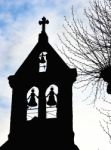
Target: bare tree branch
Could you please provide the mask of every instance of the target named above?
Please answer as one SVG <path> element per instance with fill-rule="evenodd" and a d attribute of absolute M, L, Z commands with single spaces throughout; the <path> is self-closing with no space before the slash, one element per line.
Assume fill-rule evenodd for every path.
<path fill-rule="evenodd" d="M 106 103 L 110 105 L 111 103 L 110 101 L 105 100 L 105 93 L 104 91 L 107 85 L 107 93 L 111 95 L 111 0 L 93 0 L 90 4 L 89 8 L 84 10 L 85 15 L 88 21 L 89 26 L 87 28 L 81 20 L 76 19 L 73 6 L 71 10 L 72 18 L 71 20 L 67 19 L 67 17 L 65 17 L 65 22 L 63 26 L 64 31 L 62 35 L 58 35 L 59 38 L 62 44 L 62 50 L 58 48 L 64 55 L 69 61 L 69 63 L 78 69 L 78 79 L 76 83 L 77 87 L 75 88 L 81 88 L 85 91 L 89 86 L 91 90 L 85 100 L 90 98 L 93 94 L 93 102 L 91 103 L 95 104 L 96 100 L 101 98 L 102 97 Z M 105 126 L 100 122 L 100 124 L 104 132 L 109 136 L 111 142 L 111 134 L 110 130 L 111 120 L 111 114 L 109 109 L 101 108 L 102 109 L 97 109 L 100 113 L 106 117 L 107 117 L 108 121 L 104 120 Z"/>

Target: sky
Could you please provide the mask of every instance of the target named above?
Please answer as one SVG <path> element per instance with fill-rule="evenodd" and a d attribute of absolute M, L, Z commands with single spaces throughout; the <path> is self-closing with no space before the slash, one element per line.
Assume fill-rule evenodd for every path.
<path fill-rule="evenodd" d="M 10 123 L 11 103 L 11 93 L 12 91 L 8 83 L 8 79 L 7 79 L 9 75 L 13 75 L 34 47 L 38 40 L 38 35 L 41 31 L 41 26 L 38 25 L 38 21 L 44 16 L 51 22 L 46 27 L 46 31 L 48 35 L 49 39 L 49 43 L 56 49 L 58 48 L 55 46 L 60 44 L 57 34 L 62 33 L 64 21 L 64 16 L 71 17 L 71 8 L 73 4 L 74 10 L 77 18 L 82 19 L 84 18 L 83 13 L 83 9 L 88 7 L 89 3 L 89 0 L 40 0 L 42 1 L 36 0 L 30 0 L 32 1 L 26 0 L 0 0 L 0 145 L 2 145 L 7 139 L 9 132 Z M 82 91 L 73 87 L 73 126 L 75 134 L 75 142 L 81 150 L 110 150 L 111 145 L 109 144 L 109 140 L 106 134 L 105 134 L 100 126 L 100 120 L 104 118 L 98 113 L 93 105 L 89 105 L 89 101 L 83 101 L 85 96 Z M 97 105 L 100 106 L 102 102 L 97 102 Z M 87 21 L 85 21 L 85 22 L 87 26 Z"/>

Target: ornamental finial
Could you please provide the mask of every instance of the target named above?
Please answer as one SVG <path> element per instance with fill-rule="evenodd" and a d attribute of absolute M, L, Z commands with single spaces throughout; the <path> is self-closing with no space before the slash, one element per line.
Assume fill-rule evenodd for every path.
<path fill-rule="evenodd" d="M 49 24 L 49 20 L 46 20 L 45 16 L 44 18 L 43 16 L 42 21 L 39 21 L 39 24 L 42 25 L 42 32 L 45 32 L 45 25 L 48 24 Z"/>

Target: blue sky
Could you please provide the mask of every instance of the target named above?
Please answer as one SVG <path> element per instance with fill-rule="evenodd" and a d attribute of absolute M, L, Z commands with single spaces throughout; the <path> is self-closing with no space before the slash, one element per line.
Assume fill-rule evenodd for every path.
<path fill-rule="evenodd" d="M 6 140 L 9 132 L 11 104 L 11 89 L 9 86 L 7 78 L 9 75 L 13 75 L 24 60 L 34 47 L 38 40 L 38 35 L 42 28 L 38 25 L 38 21 L 45 15 L 50 22 L 50 23 L 46 28 L 49 39 L 50 44 L 56 49 L 56 44 L 60 44 L 59 40 L 56 33 L 61 33 L 63 29 L 62 26 L 64 22 L 64 15 L 70 18 L 71 16 L 71 7 L 73 4 L 77 18 L 83 18 L 83 9 L 88 7 L 88 0 L 48 0 L 30 0 L 32 1 L 26 0 L 0 0 L 0 144 L 3 144 Z M 99 122 L 101 118 L 98 112 L 95 111 L 95 107 L 87 105 L 89 102 L 82 102 L 83 98 L 82 91 L 73 88 L 74 110 L 74 121 L 75 141 L 81 150 L 96 150 L 105 150 L 103 149 L 110 150 L 110 145 L 107 137 L 100 127 Z M 53 39 L 52 37 L 53 34 Z"/>

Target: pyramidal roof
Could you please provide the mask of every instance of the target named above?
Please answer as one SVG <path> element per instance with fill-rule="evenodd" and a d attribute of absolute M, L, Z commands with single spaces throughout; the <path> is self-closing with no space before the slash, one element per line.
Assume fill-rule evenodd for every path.
<path fill-rule="evenodd" d="M 28 65 L 30 66 L 30 62 L 31 63 L 36 59 L 37 61 L 37 58 L 42 51 L 45 51 L 49 53 L 52 53 L 53 57 L 53 61 L 55 59 L 59 59 L 59 61 L 63 64 L 68 67 L 63 61 L 60 57 L 52 47 L 49 43 L 48 41 L 48 37 L 45 30 L 45 24 L 47 24 L 50 22 L 44 17 L 43 16 L 42 21 L 39 21 L 39 24 L 42 25 L 42 30 L 40 34 L 39 35 L 38 42 L 33 49 L 24 62 L 17 71 L 16 74 L 20 72 L 20 70 L 24 68 L 25 70 L 26 65 L 28 68 L 27 64 Z"/>
<path fill-rule="evenodd" d="M 45 30 L 45 25 L 49 23 L 49 21 L 44 17 L 43 16 L 42 21 L 39 21 L 39 24 L 42 25 L 42 29 L 41 33 L 40 33 L 38 38 L 38 42 L 35 46 L 31 52 L 28 56 L 23 63 L 16 72 L 15 75 L 15 77 L 20 77 L 25 76 L 23 77 L 29 76 L 33 76 L 34 73 L 35 75 L 35 71 L 37 75 L 39 73 L 39 69 L 40 57 L 41 53 L 46 52 L 47 54 L 47 72 L 52 72 L 56 74 L 69 74 L 67 73 L 73 70 L 73 73 L 75 73 L 75 70 L 74 69 L 70 69 L 57 53 L 49 43 L 48 41 L 48 37 Z"/>

